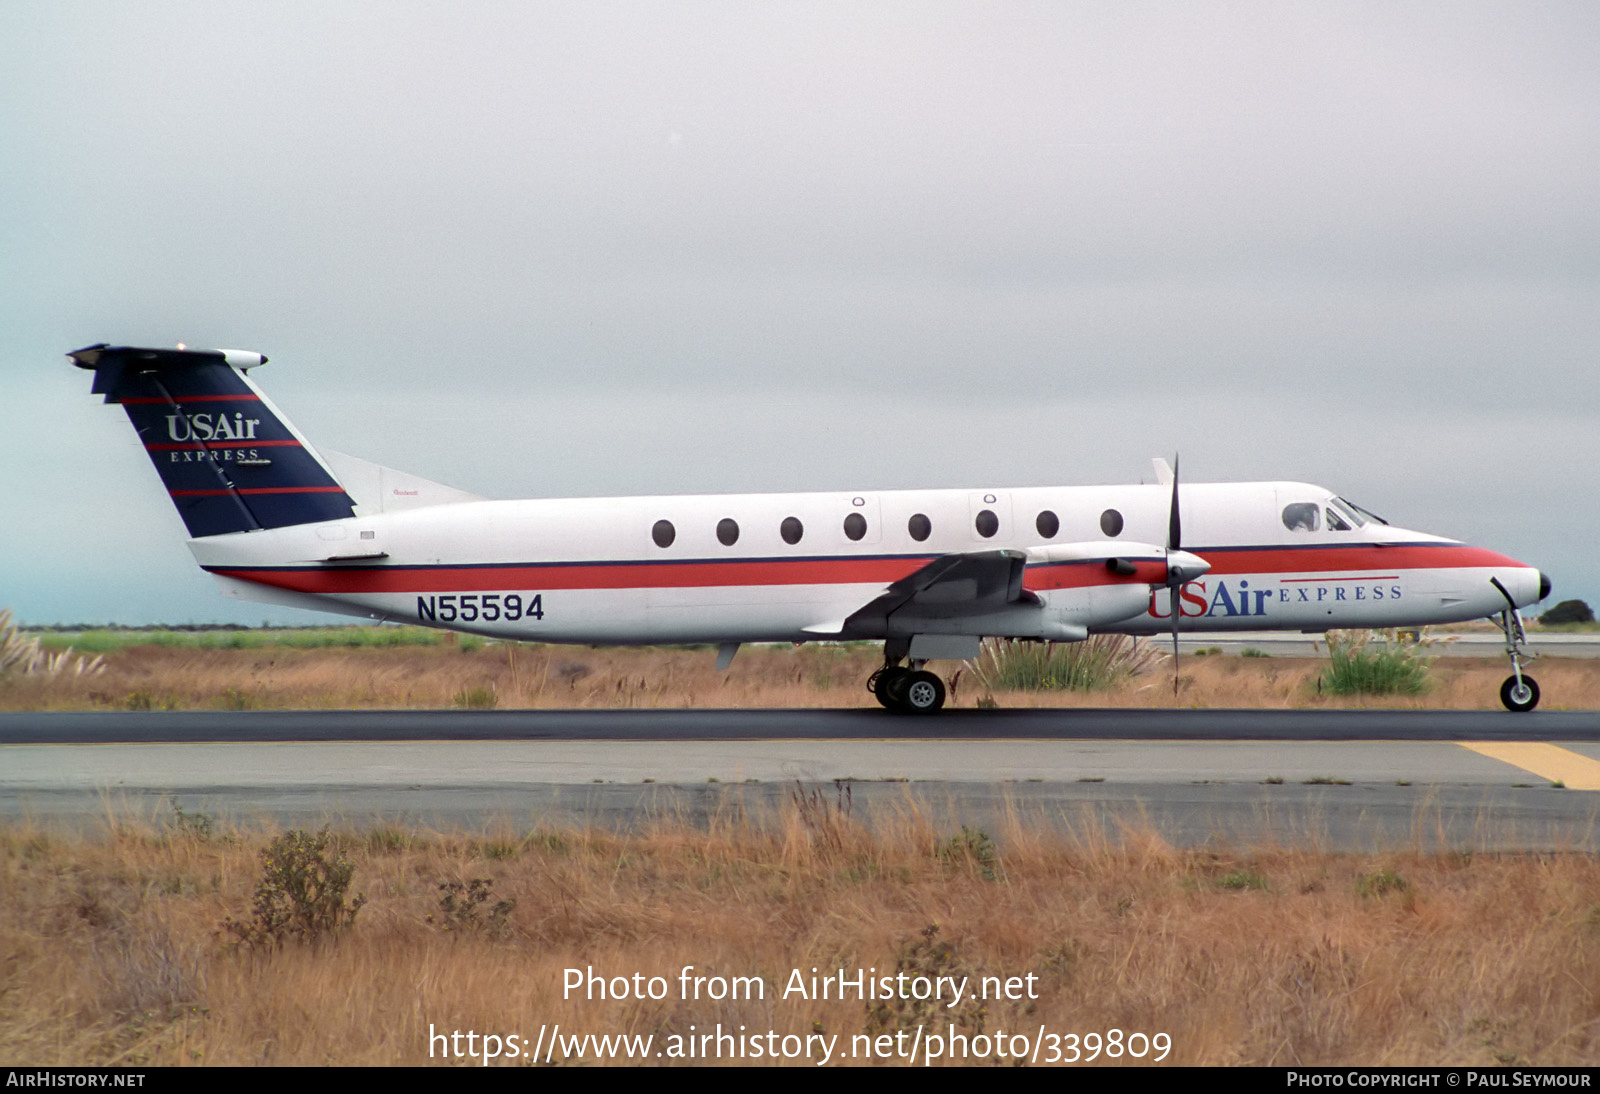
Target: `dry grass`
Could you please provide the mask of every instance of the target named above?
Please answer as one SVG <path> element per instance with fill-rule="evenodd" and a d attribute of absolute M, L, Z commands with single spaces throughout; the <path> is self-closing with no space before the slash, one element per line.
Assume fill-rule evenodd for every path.
<path fill-rule="evenodd" d="M 1020 819 L 989 835 L 948 829 L 912 806 L 867 832 L 828 790 L 796 794 L 781 817 L 726 816 L 706 828 L 665 821 L 633 835 L 586 830 L 439 834 L 379 830 L 342 837 L 368 905 L 338 942 L 254 952 L 229 946 L 217 928 L 249 905 L 267 835 L 116 826 L 98 837 L 62 836 L 26 826 L 0 829 L 0 1055 L 13 1065 L 322 1064 L 426 1063 L 430 1028 L 536 1036 L 542 1023 L 573 1033 L 679 1034 L 715 1027 L 851 1036 L 884 1027 L 861 1001 L 779 999 L 791 971 L 875 969 L 890 974 L 931 924 L 950 950 L 929 960 L 981 976 L 1037 976 L 1037 1000 L 996 1001 L 966 1016 L 988 1033 L 1134 1031 L 1171 1034 L 1173 1064 L 1595 1064 L 1600 1047 L 1600 861 L 1588 854 L 1496 856 L 1410 852 L 1366 858 L 1281 849 L 1178 851 L 1149 831 L 1110 833 L 1090 823 L 1070 831 Z M 496 898 L 516 901 L 500 929 L 442 929 L 439 885 L 489 878 Z M 563 999 L 563 970 L 590 966 L 605 976 L 662 975 L 672 987 L 663 1001 Z M 761 977 L 765 999 L 721 1002 L 680 998 L 678 973 L 687 964 L 700 973 Z"/>
<path fill-rule="evenodd" d="M 506 708 L 757 708 L 874 706 L 863 685 L 882 658 L 871 644 L 746 647 L 725 674 L 714 670 L 714 650 L 677 648 L 630 649 L 491 644 L 473 647 L 443 646 L 217 649 L 147 645 L 106 652 L 103 671 L 94 676 L 14 676 L 0 679 L 0 709 L 135 709 L 436 708 L 485 705 Z M 1438 658 L 1431 669 L 1429 689 L 1419 696 L 1339 697 L 1318 694 L 1324 658 L 1184 656 L 1178 705 L 1215 708 L 1264 708 L 1361 706 L 1498 709 L 1498 686 L 1508 671 L 1502 659 Z M 1059 706 L 1169 707 L 1175 704 L 1168 661 L 1102 692 L 994 692 L 1000 707 Z M 1544 693 L 1543 709 L 1600 709 L 1600 660 L 1546 658 L 1532 666 Z M 970 707 L 987 693 L 970 672 L 950 663 L 938 665 L 952 685 L 952 705 Z"/>

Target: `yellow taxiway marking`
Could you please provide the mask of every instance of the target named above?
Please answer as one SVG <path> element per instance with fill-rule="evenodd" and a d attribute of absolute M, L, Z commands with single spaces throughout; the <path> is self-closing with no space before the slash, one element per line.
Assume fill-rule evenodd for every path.
<path fill-rule="evenodd" d="M 1552 782 L 1560 782 L 1568 789 L 1600 790 L 1600 761 L 1551 744 L 1528 742 L 1458 742 L 1464 747 L 1487 757 L 1513 765 Z"/>

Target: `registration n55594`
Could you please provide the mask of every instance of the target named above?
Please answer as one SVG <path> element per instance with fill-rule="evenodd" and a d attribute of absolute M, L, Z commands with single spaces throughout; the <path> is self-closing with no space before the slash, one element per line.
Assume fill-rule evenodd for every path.
<path fill-rule="evenodd" d="M 504 592 L 499 593 L 450 594 L 417 598 L 417 614 L 419 621 L 445 623 L 497 622 L 502 621 L 514 622 L 525 619 L 543 620 L 542 594 Z"/>

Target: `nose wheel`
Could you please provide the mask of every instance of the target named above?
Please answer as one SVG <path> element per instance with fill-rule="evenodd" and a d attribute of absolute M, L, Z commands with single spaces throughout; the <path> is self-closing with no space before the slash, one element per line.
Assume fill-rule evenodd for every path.
<path fill-rule="evenodd" d="M 1540 692 L 1537 682 L 1531 677 L 1519 673 L 1507 678 L 1503 683 L 1500 690 L 1501 701 L 1508 710 L 1516 712 L 1523 712 L 1531 710 L 1539 704 Z"/>
<path fill-rule="evenodd" d="M 868 688 L 885 708 L 900 713 L 927 714 L 937 712 L 945 703 L 947 692 L 943 681 L 936 675 L 923 669 L 921 662 L 913 662 L 913 666 L 886 665 L 869 679 Z"/>

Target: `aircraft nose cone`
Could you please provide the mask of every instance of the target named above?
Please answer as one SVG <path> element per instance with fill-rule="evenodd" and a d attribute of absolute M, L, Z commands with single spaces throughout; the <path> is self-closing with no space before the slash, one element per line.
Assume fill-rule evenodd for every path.
<path fill-rule="evenodd" d="M 1183 584 L 1201 577 L 1211 568 L 1211 564 L 1203 558 L 1186 551 L 1172 550 L 1167 555 L 1169 582 Z"/>
<path fill-rule="evenodd" d="M 1552 588 L 1552 584 L 1548 575 L 1541 570 L 1539 573 L 1539 595 L 1538 599 L 1542 601 L 1549 596 Z"/>

